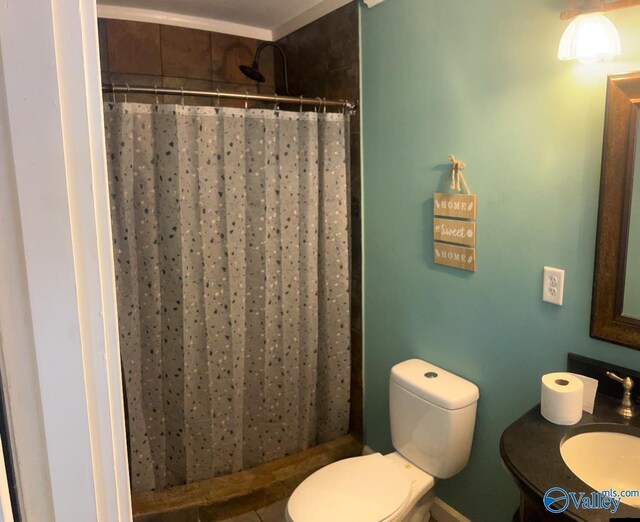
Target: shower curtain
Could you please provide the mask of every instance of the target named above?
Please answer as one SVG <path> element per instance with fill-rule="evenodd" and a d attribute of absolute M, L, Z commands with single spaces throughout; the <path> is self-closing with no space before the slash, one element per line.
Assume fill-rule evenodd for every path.
<path fill-rule="evenodd" d="M 132 487 L 134 491 L 161 489 L 252 467 L 338 437 L 348 430 L 350 382 L 350 337 L 347 187 L 348 116 L 339 114 L 124 103 L 104 103 L 121 350 L 127 409 Z"/>

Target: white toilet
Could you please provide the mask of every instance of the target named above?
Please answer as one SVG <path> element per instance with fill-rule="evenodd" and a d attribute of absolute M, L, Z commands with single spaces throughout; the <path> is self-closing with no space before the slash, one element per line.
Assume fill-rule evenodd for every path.
<path fill-rule="evenodd" d="M 315 472 L 298 486 L 287 503 L 286 517 L 289 522 L 389 522 L 393 521 L 428 522 L 430 515 L 435 478 L 448 478 L 460 472 L 467 464 L 471 449 L 479 391 L 476 385 L 440 368 L 419 359 L 413 359 L 398 364 L 391 369 L 389 394 L 392 443 L 397 452 L 384 456 L 379 453 L 347 459 L 333 463 Z"/>

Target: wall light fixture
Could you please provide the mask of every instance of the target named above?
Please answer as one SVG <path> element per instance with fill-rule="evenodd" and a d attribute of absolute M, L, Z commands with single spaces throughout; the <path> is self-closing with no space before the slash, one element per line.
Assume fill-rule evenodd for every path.
<path fill-rule="evenodd" d="M 561 13 L 560 18 L 564 20 L 572 20 L 563 33 L 558 50 L 558 59 L 563 60 L 577 59 L 580 63 L 593 63 L 620 55 L 621 49 L 619 35 L 614 25 L 604 14 L 605 12 L 622 8 L 640 5 L 640 0 L 616 0 L 608 2 L 601 0 L 584 0 L 580 5 L 574 0 L 570 0 L 570 9 Z"/>

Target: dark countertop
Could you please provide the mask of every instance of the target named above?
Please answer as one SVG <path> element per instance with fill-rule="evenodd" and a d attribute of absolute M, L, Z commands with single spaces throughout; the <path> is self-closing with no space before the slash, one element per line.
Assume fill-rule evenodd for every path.
<path fill-rule="evenodd" d="M 587 495 L 595 491 L 575 476 L 564 463 L 560 453 L 560 445 L 565 437 L 588 431 L 619 431 L 640 436 L 640 416 L 635 417 L 628 423 L 615 410 L 621 401 L 598 393 L 593 414 L 584 412 L 581 420 L 576 425 L 566 426 L 553 424 L 542 417 L 539 404 L 530 410 L 507 428 L 501 437 L 500 446 L 501 458 L 507 469 L 518 484 L 527 494 L 542 498 L 548 489 L 555 486 L 560 487 L 569 492 L 583 492 Z M 640 510 L 621 503 L 615 515 L 603 510 L 576 509 L 571 502 L 564 515 L 573 520 L 590 521 L 608 521 L 612 518 L 640 517 Z"/>

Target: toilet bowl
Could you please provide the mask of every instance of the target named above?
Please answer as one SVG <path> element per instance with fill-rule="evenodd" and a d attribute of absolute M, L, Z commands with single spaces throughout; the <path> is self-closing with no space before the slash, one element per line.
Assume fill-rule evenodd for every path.
<path fill-rule="evenodd" d="M 429 520 L 430 507 L 434 497 L 432 489 L 435 482 L 434 478 L 405 459 L 398 452 L 383 456 L 379 452 L 369 455 L 345 459 L 326 466 L 309 477 L 296 489 L 287 504 L 286 515 L 287 522 L 296 522 L 300 520 L 307 522 L 353 522 L 366 521 L 387 522 L 398 521 L 425 522 Z"/>
<path fill-rule="evenodd" d="M 455 475 L 467 465 L 471 449 L 479 391 L 474 384 L 434 365 L 418 359 L 413 359 L 395 365 L 391 371 L 389 393 L 392 442 L 396 452 L 385 455 L 378 453 L 346 459 L 330 464 L 312 474 L 297 487 L 287 503 L 286 518 L 288 522 L 428 522 L 434 497 L 433 488 L 436 477 L 444 479 Z"/>

